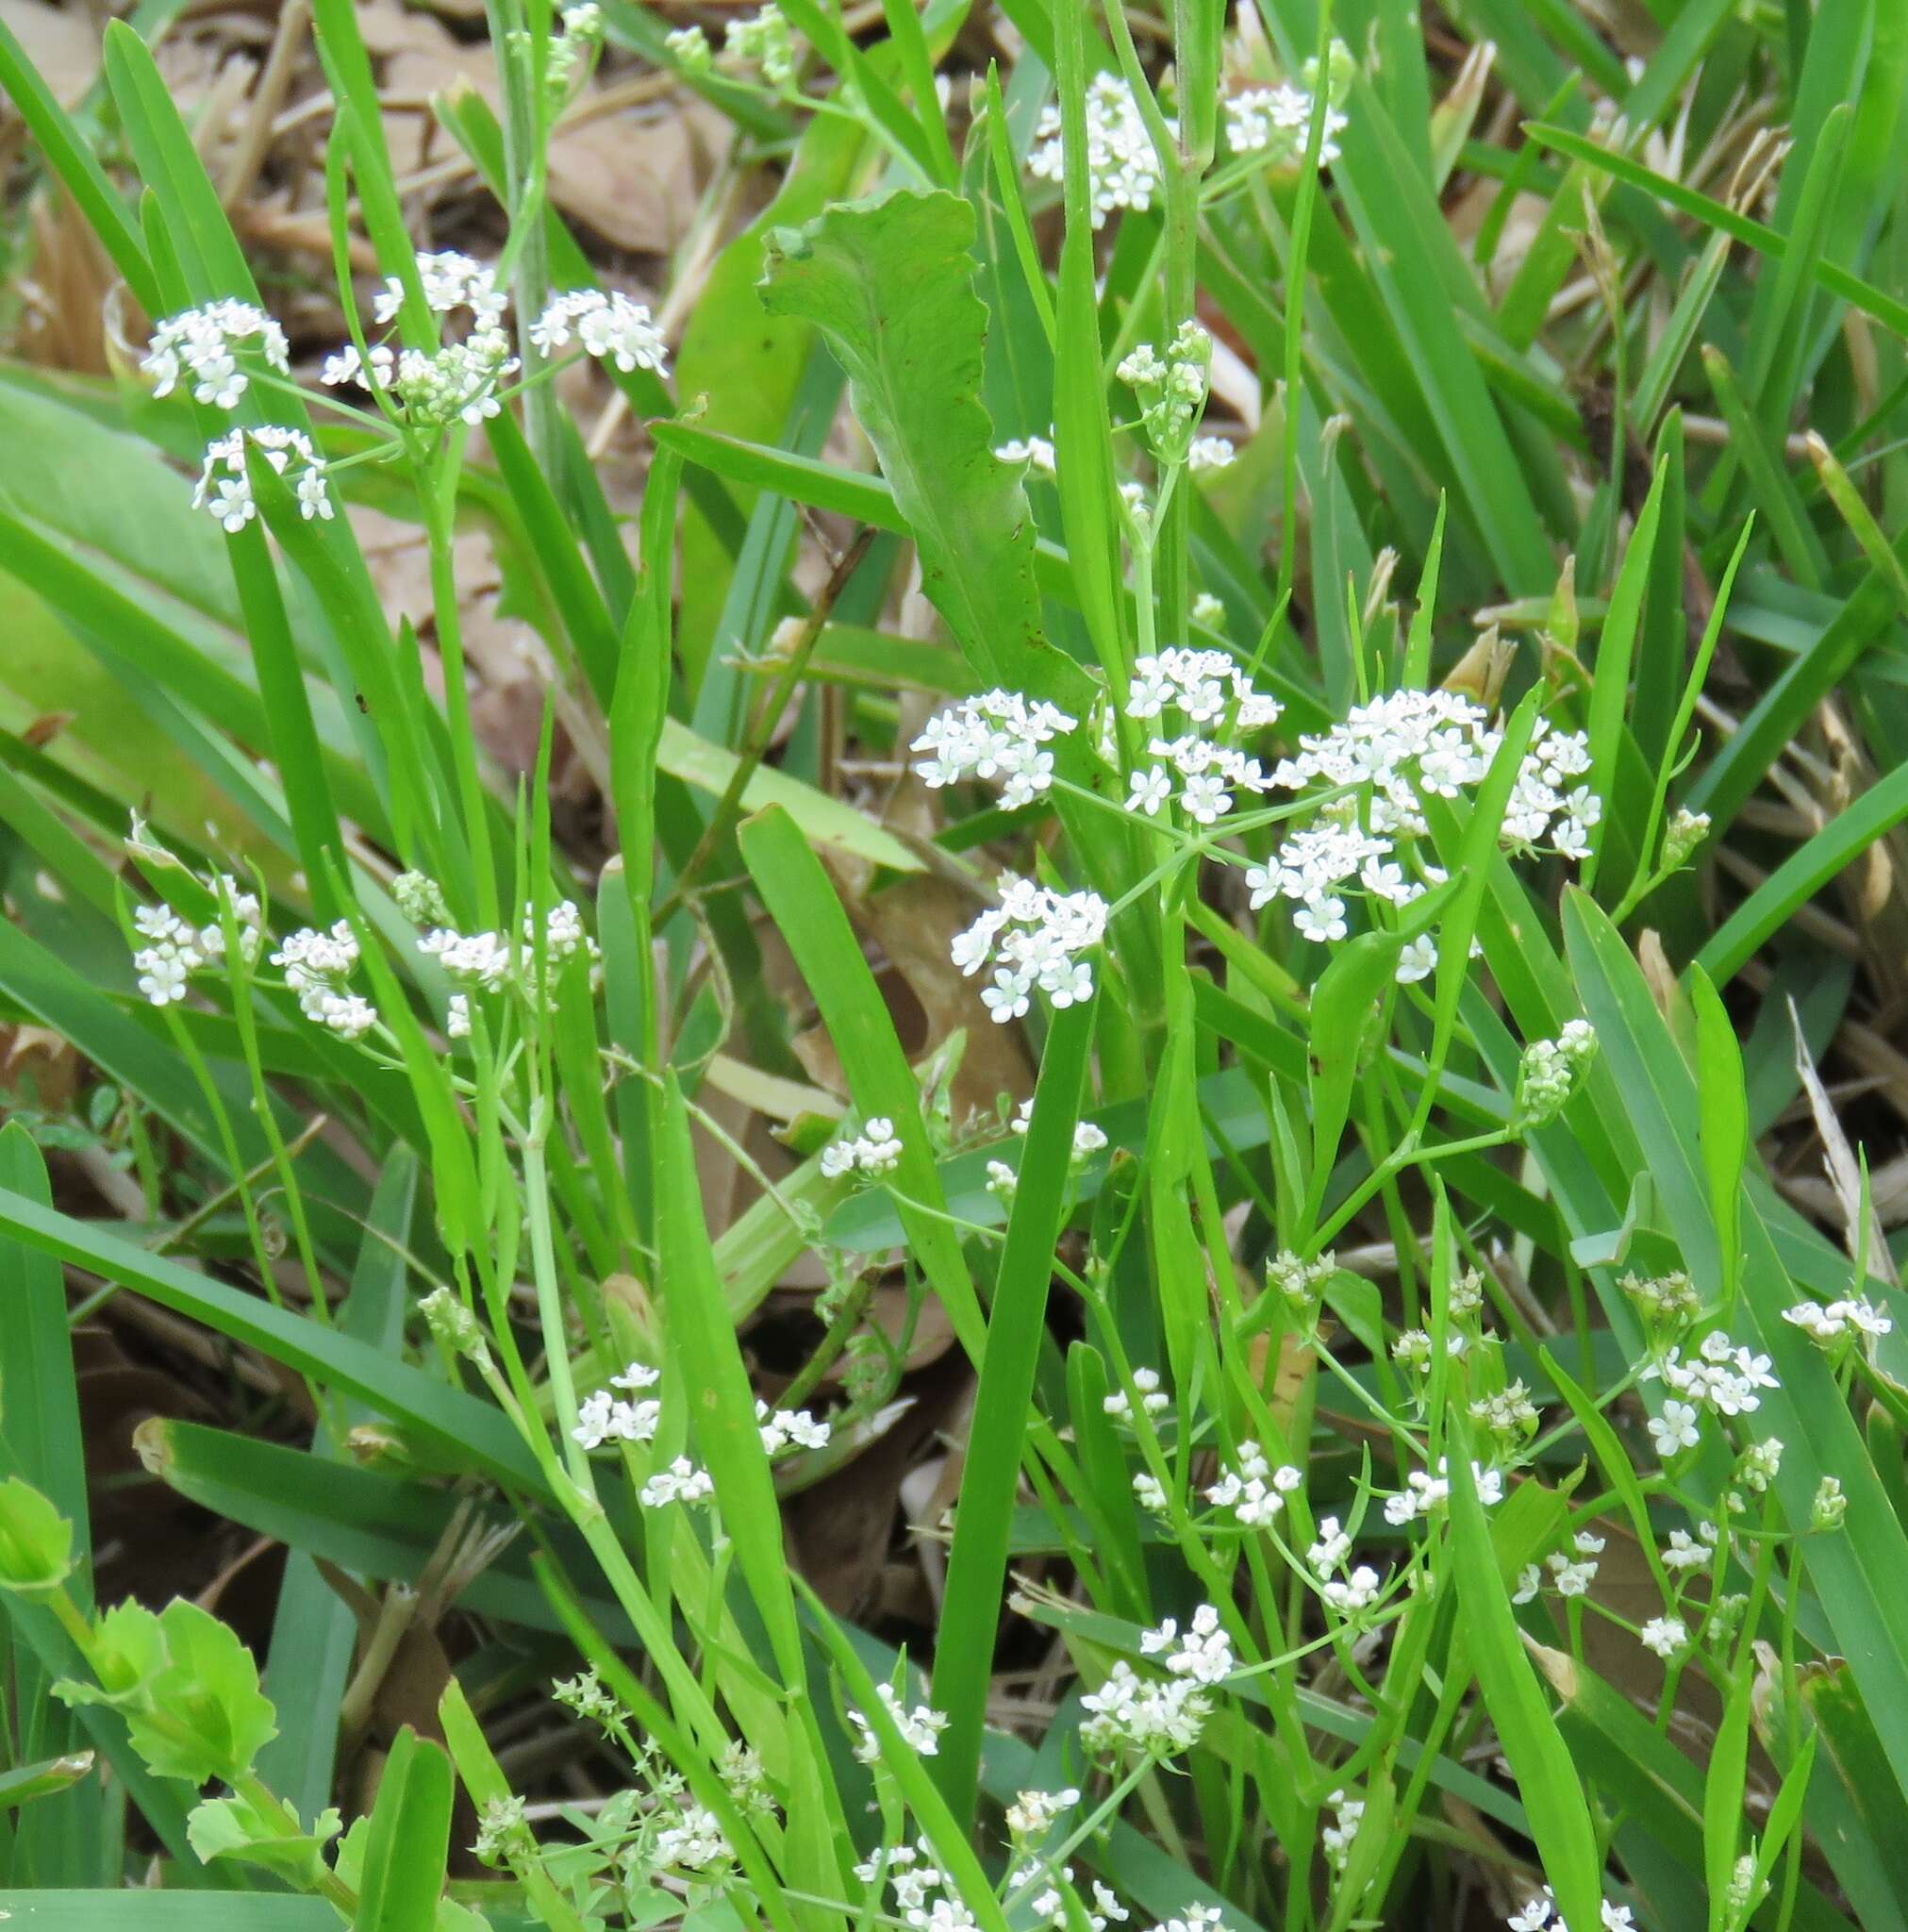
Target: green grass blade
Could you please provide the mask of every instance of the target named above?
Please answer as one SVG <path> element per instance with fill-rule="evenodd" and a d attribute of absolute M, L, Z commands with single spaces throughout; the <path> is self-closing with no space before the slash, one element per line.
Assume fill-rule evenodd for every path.
<path fill-rule="evenodd" d="M 933 1700 L 951 1718 L 935 1762 L 936 1780 L 956 1820 L 971 1825 L 976 1798 L 981 1745 L 1007 1557 L 1008 1524 L 1019 1483 L 1036 1369 L 1043 1339 L 1054 1256 L 1067 1210 L 1073 1135 L 1085 1093 L 1096 1004 L 1089 1000 L 1057 1013 L 1047 1042 L 996 1282 L 949 1558 L 945 1597 L 933 1678 Z"/>
<path fill-rule="evenodd" d="M 8 1190 L 0 1188 L 0 1233 L 69 1263 L 84 1268 L 261 1352 L 301 1374 L 336 1388 L 393 1420 L 405 1423 L 454 1462 L 468 1459 L 499 1479 L 537 1494 L 543 1489 L 541 1474 L 510 1424 L 491 1405 L 448 1388 L 364 1342 L 292 1314 Z"/>

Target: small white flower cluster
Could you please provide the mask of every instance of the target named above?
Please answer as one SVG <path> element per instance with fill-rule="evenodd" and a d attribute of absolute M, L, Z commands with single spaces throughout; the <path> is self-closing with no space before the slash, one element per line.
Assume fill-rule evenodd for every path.
<path fill-rule="evenodd" d="M 1177 464 L 1187 460 L 1194 425 L 1206 400 L 1213 346 L 1211 335 L 1197 322 L 1182 323 L 1163 352 L 1150 343 L 1134 348 L 1117 366 L 1116 375 L 1132 389 L 1140 409 L 1143 434 L 1153 454 L 1164 463 Z M 1230 460 L 1231 445 L 1225 444 L 1225 460 Z"/>
<path fill-rule="evenodd" d="M 1104 1131 L 1093 1123 L 1081 1121 L 1073 1128 L 1070 1172 L 1077 1176 L 1093 1155 L 1103 1150 L 1109 1144 Z M 1019 1177 L 1015 1168 L 1001 1159 L 990 1159 L 987 1165 L 987 1190 L 1004 1201 L 1011 1201 L 1017 1189 Z M 1029 1130 L 1034 1102 L 1030 1099 L 1021 1103 L 1010 1125 L 1015 1134 L 1024 1137 Z"/>
<path fill-rule="evenodd" d="M 1352 1543 L 1336 1517 L 1325 1517 L 1318 1524 L 1318 1538 L 1305 1554 L 1323 1602 L 1342 1614 L 1353 1614 L 1371 1606 L 1379 1595 L 1382 1581 L 1376 1570 L 1368 1565 L 1348 1566 Z"/>
<path fill-rule="evenodd" d="M 1321 1829 L 1320 1840 L 1327 1862 L 1335 1874 L 1342 1874 L 1349 1860 L 1352 1848 L 1367 1808 L 1365 1800 L 1351 1795 L 1341 1789 L 1329 1793 L 1326 1802 L 1335 1808 L 1334 1822 Z"/>
<path fill-rule="evenodd" d="M 1195 594 L 1190 605 L 1189 615 L 1192 623 L 1209 630 L 1219 630 L 1224 628 L 1226 613 L 1222 600 L 1213 592 L 1203 591 Z"/>
<path fill-rule="evenodd" d="M 1142 1410 L 1149 1415 L 1158 1415 L 1170 1407 L 1170 1398 L 1161 1388 L 1158 1371 L 1146 1367 L 1137 1367 L 1132 1372 L 1133 1388 L 1138 1392 Z M 1132 1398 L 1123 1391 L 1114 1391 L 1102 1399 L 1103 1412 L 1114 1420 L 1130 1424 L 1133 1418 Z"/>
<path fill-rule="evenodd" d="M 1229 97 L 1223 105 L 1227 145 L 1234 156 L 1261 155 L 1273 165 L 1288 165 L 1302 159 L 1314 110 L 1314 95 L 1306 90 L 1286 82 L 1274 87 L 1251 89 Z M 1348 117 L 1338 108 L 1327 106 L 1319 163 L 1328 166 L 1339 158 L 1336 137 L 1349 125 Z"/>
<path fill-rule="evenodd" d="M 619 1702 L 605 1689 L 594 1669 L 587 1669 L 572 1678 L 553 1680 L 552 1699 L 579 1718 L 605 1726 L 624 1723 L 628 1715 Z"/>
<path fill-rule="evenodd" d="M 1186 448 L 1186 466 L 1193 475 L 1213 474 L 1228 469 L 1236 458 L 1236 447 L 1229 439 L 1214 435 L 1195 437 Z"/>
<path fill-rule="evenodd" d="M 949 1722 L 948 1716 L 922 1703 L 908 1710 L 892 1688 L 886 1684 L 876 1684 L 876 1695 L 905 1743 L 920 1756 L 937 1756 L 939 1736 Z M 879 1761 L 883 1747 L 872 1723 L 862 1711 L 851 1708 L 848 1714 L 859 1735 L 854 1746 L 854 1756 L 865 1764 Z"/>
<path fill-rule="evenodd" d="M 1103 71 L 1088 81 L 1085 102 L 1088 192 L 1092 226 L 1100 228 L 1110 215 L 1126 208 L 1142 213 L 1151 208 L 1162 179 L 1158 155 L 1128 83 Z M 1060 183 L 1064 180 L 1065 159 L 1061 111 L 1056 103 L 1043 109 L 1027 164 L 1033 177 Z"/>
<path fill-rule="evenodd" d="M 1212 1706 L 1195 1679 L 1183 1675 L 1161 1680 L 1141 1678 L 1124 1659 L 1118 1661 L 1101 1688 L 1081 1697 L 1088 1716 L 1079 1731 L 1082 1747 L 1095 1757 L 1115 1757 L 1130 1749 L 1163 1759 L 1182 1753 L 1196 1745 Z"/>
<path fill-rule="evenodd" d="M 1711 1561 L 1719 1539 L 1718 1529 L 1713 1522 L 1703 1521 L 1698 1524 L 1695 1536 L 1679 1528 L 1670 1533 L 1669 1545 L 1659 1554 L 1666 1569 L 1675 1572 L 1705 1568 Z"/>
<path fill-rule="evenodd" d="M 787 1410 L 773 1407 L 757 1398 L 755 1411 L 761 1443 L 766 1454 L 772 1457 L 793 1449 L 818 1450 L 826 1447 L 831 1438 L 831 1426 L 826 1421 L 817 1421 L 807 1409 Z"/>
<path fill-rule="evenodd" d="M 1400 691 L 1356 708 L 1330 731 L 1302 737 L 1299 755 L 1279 761 L 1270 783 L 1298 792 L 1317 784 L 1365 795 L 1326 805 L 1321 819 L 1290 834 L 1269 863 L 1247 870 L 1253 910 L 1282 897 L 1301 908 L 1294 924 L 1304 937 L 1319 941 L 1340 940 L 1347 930 L 1342 893 L 1352 887 L 1395 907 L 1405 907 L 1445 877 L 1436 866 L 1421 864 L 1414 880 L 1398 860 L 1402 843 L 1426 834 L 1419 793 L 1452 798 L 1481 784 L 1502 740 L 1481 707 L 1450 691 Z M 1601 817 L 1601 803 L 1582 784 L 1566 793 L 1568 781 L 1589 771 L 1588 742 L 1582 733 L 1562 733 L 1539 718 L 1504 820 L 1500 842 L 1510 851 L 1548 849 L 1577 858 L 1587 849 L 1587 831 Z M 1401 980 L 1424 977 L 1435 963 L 1435 946 L 1427 934 L 1412 943 L 1400 966 Z"/>
<path fill-rule="evenodd" d="M 1005 1822 L 1010 1832 L 1016 1839 L 1026 1840 L 1042 1838 L 1061 1815 L 1080 1804 L 1082 1792 L 1071 1787 L 1056 1791 L 1028 1790 L 1018 1792 L 1014 1801 L 1006 1809 Z"/>
<path fill-rule="evenodd" d="M 1268 1526 L 1284 1508 L 1286 1496 L 1302 1486 L 1304 1477 L 1298 1468 L 1285 1464 L 1273 1469 L 1259 1443 L 1248 1438 L 1238 1444 L 1236 1466 L 1222 1467 L 1219 1479 L 1204 1491 L 1206 1501 L 1217 1508 L 1228 1511 L 1241 1527 L 1253 1528 Z"/>
<path fill-rule="evenodd" d="M 648 1846 L 648 1861 L 653 1867 L 669 1869 L 703 1878 L 733 1863 L 735 1854 L 714 1814 L 705 1807 L 693 1803 L 683 1806 L 675 1814 L 673 1821 L 655 1833 Z"/>
<path fill-rule="evenodd" d="M 594 1451 L 609 1441 L 647 1443 L 654 1440 L 661 1421 L 661 1400 L 650 1396 L 639 1401 L 618 1400 L 606 1390 L 599 1390 L 587 1396 L 579 1406 L 577 1425 L 572 1431 L 573 1440 L 586 1451 Z M 633 1394 L 654 1388 L 660 1380 L 659 1371 L 639 1362 L 631 1362 L 623 1372 L 611 1377 L 611 1386 Z"/>
<path fill-rule="evenodd" d="M 1051 429 L 1047 437 L 1033 436 L 1010 441 L 995 448 L 994 456 L 1004 464 L 1025 463 L 1036 475 L 1053 477 L 1057 474 L 1055 450 Z"/>
<path fill-rule="evenodd" d="M 1513 1111 L 1516 1122 L 1532 1127 L 1547 1124 L 1562 1111 L 1596 1049 L 1596 1035 L 1586 1021 L 1575 1020 L 1567 1023 L 1554 1041 L 1542 1040 L 1528 1044 L 1521 1058 Z"/>
<path fill-rule="evenodd" d="M 718 1774 L 733 1800 L 746 1818 L 771 1818 L 776 1810 L 775 1801 L 767 1782 L 764 1766 L 758 1751 L 735 1739 L 727 1744 L 717 1765 Z"/>
<path fill-rule="evenodd" d="M 377 1023 L 375 1008 L 345 984 L 359 961 L 359 943 L 349 922 L 341 919 L 327 931 L 306 927 L 289 936 L 271 957 L 271 963 L 284 968 L 287 988 L 298 995 L 301 1011 L 307 1019 L 324 1025 L 346 1040 L 358 1040 Z"/>
<path fill-rule="evenodd" d="M 1140 1653 L 1162 1657 L 1167 1670 L 1173 1675 L 1211 1687 L 1223 1681 L 1236 1665 L 1230 1638 L 1223 1628 L 1217 1608 L 1210 1604 L 1199 1606 L 1183 1636 L 1174 1619 L 1167 1618 L 1160 1625 L 1140 1634 Z"/>
<path fill-rule="evenodd" d="M 574 334 L 585 353 L 598 360 L 612 360 L 619 371 L 626 375 L 640 367 L 661 375 L 667 372 L 667 346 L 648 307 L 620 293 L 581 288 L 553 297 L 530 331 L 532 341 L 546 356 L 567 345 Z"/>
<path fill-rule="evenodd" d="M 1839 1477 L 1825 1474 L 1820 1480 L 1811 1507 L 1810 1528 L 1816 1532 L 1833 1532 L 1843 1528 L 1848 1504 Z"/>
<path fill-rule="evenodd" d="M 1061 1888 L 1074 1885 L 1074 1868 L 1070 1864 L 1057 1868 L 1056 1879 L 1030 1900 L 1030 1908 L 1037 1919 L 1054 1932 L 1069 1932 L 1072 1924 L 1067 1892 Z M 1132 1913 L 1119 1902 L 1118 1895 L 1097 1878 L 1091 1880 L 1092 1906 L 1088 1907 L 1081 1901 L 1087 1932 L 1106 1932 L 1110 1924 L 1129 1921 Z M 1009 1886 L 1015 1890 L 1033 1881 L 1040 1868 L 1030 1867 L 1009 1874 Z"/>
<path fill-rule="evenodd" d="M 639 1491 L 639 1501 L 646 1507 L 659 1507 L 674 1503 L 693 1504 L 708 1500 L 714 1493 L 713 1478 L 708 1472 L 696 1466 L 686 1457 L 676 1457 L 667 1468 L 651 1475 Z"/>
<path fill-rule="evenodd" d="M 1226 652 L 1172 648 L 1137 659 L 1126 691 L 1125 715 L 1140 721 L 1161 720 L 1183 726 L 1175 737 L 1162 731 L 1148 743 L 1149 756 L 1159 762 L 1130 774 L 1127 809 L 1154 817 L 1173 796 L 1172 771 L 1182 780 L 1176 802 L 1191 820 L 1209 826 L 1233 808 L 1235 791 L 1264 793 L 1269 782 L 1259 763 L 1224 740 L 1263 729 L 1276 721 L 1282 709 L 1277 701 L 1259 692 Z"/>
<path fill-rule="evenodd" d="M 325 478 L 325 463 L 307 435 L 293 428 L 266 425 L 252 429 L 236 428 L 207 444 L 191 507 L 208 510 L 228 534 L 236 534 L 257 516 L 257 506 L 247 469 L 247 443 L 260 451 L 274 472 L 290 484 L 302 520 L 329 520 L 335 515 Z"/>
<path fill-rule="evenodd" d="M 1405 1489 L 1387 1498 L 1383 1509 L 1386 1522 L 1394 1526 L 1402 1526 L 1448 1503 L 1451 1490 L 1447 1458 L 1439 1458 L 1435 1476 L 1420 1469 L 1407 1473 Z M 1480 1503 L 1488 1508 L 1502 1502 L 1504 1492 L 1502 1472 L 1472 1460 L 1470 1467 Z M 1349 1553 L 1349 1540 L 1344 1544 Z"/>
<path fill-rule="evenodd" d="M 954 784 L 971 774 L 984 779 L 1003 780 L 1003 806 L 1011 810 L 1026 805 L 1051 788 L 1055 758 L 1048 747 L 1055 737 L 1073 729 L 1077 721 L 1045 701 L 1029 702 L 1020 694 L 995 689 L 937 715 L 912 742 L 912 750 L 931 754 L 917 764 L 919 775 L 931 790 Z"/>
<path fill-rule="evenodd" d="M 1001 906 L 987 910 L 952 942 L 952 961 L 969 977 L 998 958 L 991 983 L 982 990 L 982 998 L 996 1024 L 1004 1024 L 1026 1013 L 1033 991 L 1043 991 L 1056 1008 L 1091 999 L 1094 988 L 1091 967 L 1081 956 L 1103 940 L 1109 910 L 1104 901 L 1089 891 L 1065 894 L 1007 874 L 1000 879 Z"/>
<path fill-rule="evenodd" d="M 792 83 L 795 72 L 795 47 L 792 34 L 779 8 L 771 1 L 752 16 L 730 21 L 725 30 L 724 50 L 731 58 L 757 65 L 767 85 L 779 91 Z"/>
<path fill-rule="evenodd" d="M 834 1179 L 855 1172 L 873 1178 L 891 1172 L 898 1166 L 904 1145 L 895 1134 L 891 1118 L 878 1115 L 868 1120 L 860 1135 L 836 1140 L 821 1151 L 820 1165 L 823 1176 Z"/>
<path fill-rule="evenodd" d="M 1689 1634 L 1685 1624 L 1679 1619 L 1668 1615 L 1647 1620 L 1639 1631 L 1639 1640 L 1645 1647 L 1666 1661 L 1672 1659 L 1689 1642 Z"/>
<path fill-rule="evenodd" d="M 853 1869 L 856 1877 L 878 1891 L 885 1882 L 891 1895 L 891 1920 L 920 1932 L 975 1932 L 978 1922 L 964 1899 L 949 1888 L 945 1874 L 935 1864 L 931 1846 L 924 1837 L 913 1843 L 883 1848 Z"/>
<path fill-rule="evenodd" d="M 191 974 L 224 961 L 226 952 L 224 926 L 217 919 L 197 929 L 165 905 L 135 908 L 132 917 L 136 931 L 150 943 L 135 951 L 131 961 L 138 975 L 138 990 L 151 1004 L 161 1008 L 184 1000 Z M 214 891 L 229 897 L 240 934 L 241 947 L 247 964 L 255 961 L 263 943 L 260 903 L 255 894 L 241 890 L 228 874 L 212 882 Z"/>
<path fill-rule="evenodd" d="M 324 359 L 319 378 L 326 386 L 381 387 L 390 392 L 411 424 L 423 427 L 441 427 L 459 421 L 473 428 L 501 413 L 500 388 L 521 366 L 502 327 L 484 324 L 460 341 L 448 342 L 435 352 L 372 344 L 365 358 L 350 343 Z"/>
<path fill-rule="evenodd" d="M 437 959 L 448 977 L 470 991 L 491 992 L 507 984 L 531 995 L 538 988 L 535 914 L 526 908 L 521 922 L 521 941 L 514 945 L 504 932 L 487 931 L 465 935 L 446 927 L 436 927 L 417 940 L 418 951 Z M 542 945 L 548 997 L 554 997 L 560 970 L 566 961 L 581 953 L 589 960 L 592 991 L 600 979 L 601 951 L 584 930 L 580 911 L 573 901 L 565 900 L 551 908 L 545 918 Z M 466 1037 L 471 1029 L 468 997 L 453 1003 L 448 1031 L 453 1038 Z"/>
<path fill-rule="evenodd" d="M 1322 1286 L 1336 1271 L 1336 1252 L 1326 1250 L 1309 1262 L 1302 1260 L 1290 1249 L 1281 1249 L 1266 1266 L 1267 1288 L 1280 1292 L 1294 1307 L 1308 1307 L 1318 1300 Z"/>
<path fill-rule="evenodd" d="M 1572 1538 L 1572 1555 L 1552 1551 L 1545 1559 L 1558 1595 L 1568 1598 L 1584 1596 L 1600 1567 L 1596 1559 L 1604 1549 L 1606 1540 L 1588 1531 L 1580 1531 Z M 1520 1604 L 1535 1600 L 1542 1584 L 1542 1569 L 1534 1562 L 1520 1572 L 1511 1601 Z"/>
<path fill-rule="evenodd" d="M 1892 1318 L 1878 1308 L 1862 1293 L 1823 1306 L 1814 1301 L 1803 1301 L 1784 1310 L 1784 1319 L 1805 1332 L 1825 1350 L 1854 1330 L 1873 1339 L 1892 1332 Z"/>
<path fill-rule="evenodd" d="M 1734 1346 L 1727 1335 L 1718 1329 L 1701 1339 L 1698 1359 L 1688 1359 L 1677 1349 L 1669 1349 L 1660 1360 L 1642 1370 L 1640 1380 L 1658 1379 L 1685 1401 L 1679 1406 L 1686 1410 L 1691 1404 L 1729 1416 L 1750 1413 L 1760 1407 L 1759 1390 L 1781 1386 L 1770 1373 L 1770 1357 Z M 1693 1446 L 1696 1439 L 1693 1413 L 1678 1428 L 1682 1446 Z M 1651 1421 L 1651 1431 L 1662 1445 L 1662 1424 L 1668 1422 L 1671 1404 L 1665 1402 L 1663 1418 Z"/>
<path fill-rule="evenodd" d="M 1564 1922 L 1557 1909 L 1553 1893 L 1548 1886 L 1541 1896 L 1531 1899 L 1519 1913 L 1513 1915 L 1507 1922 L 1508 1932 L 1563 1932 Z M 1603 1932 L 1634 1932 L 1634 1921 L 1630 1907 L 1617 1907 L 1605 1901 L 1601 1906 L 1601 1917 Z"/>
<path fill-rule="evenodd" d="M 415 256 L 416 271 L 426 304 L 434 313 L 448 314 L 468 308 L 480 325 L 496 324 L 509 306 L 507 294 L 497 288 L 494 269 L 459 251 L 423 252 Z M 373 318 L 380 327 L 395 323 L 406 299 L 403 278 L 390 275 L 373 302 Z"/>
<path fill-rule="evenodd" d="M 289 344 L 279 325 L 257 306 L 233 299 L 222 299 L 162 321 L 155 330 L 141 367 L 155 381 L 154 395 L 162 399 L 187 375 L 191 381 L 194 401 L 224 410 L 235 408 L 250 385 L 250 378 L 238 362 L 238 353 L 251 343 L 270 369 L 289 375 Z"/>

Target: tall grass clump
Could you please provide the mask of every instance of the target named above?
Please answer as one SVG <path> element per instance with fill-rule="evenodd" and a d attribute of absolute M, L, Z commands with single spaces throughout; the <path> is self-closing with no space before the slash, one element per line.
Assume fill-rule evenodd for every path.
<path fill-rule="evenodd" d="M 1179 0 L 1162 15 L 1070 0 L 768 5 L 752 16 L 489 0 L 495 87 L 437 96 L 436 131 L 482 188 L 467 247 L 443 245 L 392 162 L 375 59 L 352 0 L 311 0 L 322 138 L 304 191 L 329 277 L 248 250 L 154 51 L 179 9 L 147 5 L 105 28 L 101 87 L 70 106 L 0 25 L 0 78 L 25 134 L 15 193 L 83 224 L 112 269 L 104 378 L 0 365 L 0 576 L 18 658 L 0 671 L 0 1017 L 67 1077 L 13 1081 L 0 1159 L 0 1913 L 42 1927 L 771 1928 L 771 1932 L 1338 1932 L 1394 1926 L 1814 1932 L 1908 1926 L 1908 1348 L 1896 1327 L 1896 1199 L 1860 1150 L 1899 1111 L 1904 630 L 1903 29 L 1887 0 L 1756 8 Z M 647 301 L 561 217 L 549 158 L 606 62 L 726 128 L 729 177 Z M 87 1353 L 119 1321 L 184 1392 L 103 1438 Z M 506 688 L 472 632 L 471 538 L 487 543 L 532 677 Z M 237 1530 L 217 1577 L 164 1548 L 177 1505 Z M 399 593 L 366 558 L 373 511 L 415 541 L 415 588 Z M 624 418 L 641 427 L 632 491 L 599 458 Z"/>

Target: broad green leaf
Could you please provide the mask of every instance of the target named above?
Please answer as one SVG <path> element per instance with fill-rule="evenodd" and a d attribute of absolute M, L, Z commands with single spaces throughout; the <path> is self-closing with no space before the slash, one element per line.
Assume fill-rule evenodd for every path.
<path fill-rule="evenodd" d="M 871 439 L 921 557 L 923 587 L 977 670 L 993 681 L 1083 715 L 1092 692 L 1080 668 L 1043 641 L 1035 576 L 1033 520 L 1017 472 L 993 456 L 991 425 L 979 400 L 986 314 L 973 291 L 974 212 L 956 195 L 897 191 L 878 199 L 832 208 L 802 229 L 777 231 L 765 243 L 764 302 L 771 314 L 801 317 L 818 325 L 849 375 L 854 413 Z"/>

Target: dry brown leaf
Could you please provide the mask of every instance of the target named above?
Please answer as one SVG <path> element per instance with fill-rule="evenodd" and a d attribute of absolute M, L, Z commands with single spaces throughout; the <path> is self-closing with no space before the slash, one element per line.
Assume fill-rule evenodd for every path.
<path fill-rule="evenodd" d="M 729 139 L 726 121 L 700 101 L 672 100 L 648 108 L 589 116 L 594 88 L 579 101 L 574 124 L 559 127 L 550 146 L 548 192 L 559 210 L 616 247 L 634 253 L 667 254 L 684 238 L 695 215 L 702 189 Z M 367 47 L 383 60 L 379 92 L 388 104 L 385 127 L 400 179 L 456 154 L 428 108 L 431 95 L 473 87 L 495 109 L 499 100 L 494 60 L 487 42 L 461 42 L 432 16 L 379 0 L 359 11 Z"/>
<path fill-rule="evenodd" d="M 0 21 L 20 42 L 37 72 L 62 107 L 73 108 L 87 92 L 100 68 L 103 45 L 97 25 L 85 8 L 55 7 L 39 0 L 0 0 Z M 5 116 L 13 113 L 10 102 L 5 104 Z"/>

